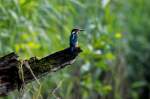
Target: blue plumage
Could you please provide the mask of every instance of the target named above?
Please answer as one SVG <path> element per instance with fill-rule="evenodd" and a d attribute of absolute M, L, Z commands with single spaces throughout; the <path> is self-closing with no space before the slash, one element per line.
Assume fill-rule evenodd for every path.
<path fill-rule="evenodd" d="M 74 51 L 77 46 L 78 48 L 78 35 L 79 31 L 84 31 L 80 29 L 73 29 L 70 36 L 70 49 L 72 53 Z"/>
<path fill-rule="evenodd" d="M 78 35 L 75 31 L 71 33 L 70 40 L 70 45 L 71 51 L 72 53 L 77 46 L 78 40 L 77 42 L 78 36 Z"/>

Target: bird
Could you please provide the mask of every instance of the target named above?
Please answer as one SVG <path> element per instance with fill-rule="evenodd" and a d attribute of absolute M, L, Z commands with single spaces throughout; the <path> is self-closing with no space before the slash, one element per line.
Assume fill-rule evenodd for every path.
<path fill-rule="evenodd" d="M 78 47 L 78 33 L 81 31 L 85 31 L 82 29 L 75 28 L 73 29 L 72 29 L 70 37 L 70 51 L 73 52 L 76 50 L 74 49 Z"/>

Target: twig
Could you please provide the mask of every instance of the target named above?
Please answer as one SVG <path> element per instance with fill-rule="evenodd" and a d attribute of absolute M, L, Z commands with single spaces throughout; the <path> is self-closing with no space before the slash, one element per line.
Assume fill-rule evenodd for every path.
<path fill-rule="evenodd" d="M 62 79 L 54 90 L 53 88 L 52 95 L 57 99 L 62 99 L 59 97 L 55 94 L 58 89 L 59 89 L 63 82 L 63 81 Z"/>
<path fill-rule="evenodd" d="M 36 81 L 39 85 L 41 85 L 40 82 L 35 75 L 32 70 L 28 62 L 26 61 L 24 61 L 24 63 L 27 69 L 29 69 L 29 70 Z"/>

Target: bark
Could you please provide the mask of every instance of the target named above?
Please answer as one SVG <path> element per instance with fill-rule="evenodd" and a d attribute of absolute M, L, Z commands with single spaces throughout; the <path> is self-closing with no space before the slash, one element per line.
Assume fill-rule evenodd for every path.
<path fill-rule="evenodd" d="M 66 48 L 66 49 L 59 51 L 53 54 L 51 54 L 43 58 L 39 59 L 35 57 L 32 57 L 28 60 L 24 60 L 22 61 L 18 60 L 18 54 L 17 56 L 14 52 L 9 54 L 5 56 L 0 58 L 0 96 L 6 95 L 11 91 L 22 88 L 23 86 L 31 81 L 37 79 L 35 78 L 39 78 L 44 75 L 51 72 L 54 72 L 63 68 L 66 66 L 71 64 L 74 63 L 75 59 L 82 50 L 80 48 L 76 48 L 74 52 L 70 52 L 70 48 Z"/>

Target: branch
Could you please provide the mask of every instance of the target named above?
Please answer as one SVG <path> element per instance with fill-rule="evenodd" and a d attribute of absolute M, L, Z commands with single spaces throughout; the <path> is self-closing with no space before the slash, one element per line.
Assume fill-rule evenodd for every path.
<path fill-rule="evenodd" d="M 18 60 L 18 56 L 14 53 L 11 53 L 5 56 L 0 58 L 0 96 L 6 95 L 11 91 L 22 88 L 23 85 L 28 83 L 33 80 L 35 80 L 35 78 L 39 78 L 44 75 L 51 72 L 54 72 L 61 69 L 62 68 L 73 63 L 74 63 L 76 56 L 78 56 L 79 53 L 83 51 L 79 48 L 75 48 L 77 49 L 72 53 L 70 52 L 70 48 L 67 48 L 61 51 L 55 52 L 57 53 L 52 54 L 40 59 L 38 59 L 35 57 L 33 57 L 28 60 L 26 60 L 22 61 Z"/>

